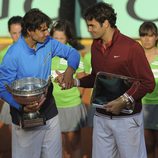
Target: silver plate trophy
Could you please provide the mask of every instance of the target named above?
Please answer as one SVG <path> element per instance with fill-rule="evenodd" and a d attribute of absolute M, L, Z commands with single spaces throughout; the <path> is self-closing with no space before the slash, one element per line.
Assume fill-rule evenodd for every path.
<path fill-rule="evenodd" d="M 119 97 L 125 93 L 131 86 L 134 81 L 136 81 L 136 79 L 130 77 L 119 75 L 114 74 L 105 72 L 99 72 L 96 77 L 95 82 L 93 89 L 92 97 L 91 98 L 91 102 L 92 106 L 96 107 L 97 108 L 105 109 L 106 107 L 106 103 L 107 103 Z M 132 113 L 134 109 L 133 108 L 129 109 L 123 108 L 125 109 L 122 109 L 121 113 L 131 114 Z"/>
<path fill-rule="evenodd" d="M 42 79 L 30 77 L 29 77 L 21 79 L 17 80 L 16 80 L 9 85 L 6 85 L 7 90 L 12 94 L 14 98 L 20 105 L 25 106 L 30 105 L 36 102 L 40 102 L 39 101 L 43 95 L 46 95 L 48 88 L 50 80 L 50 79 L 47 81 Z M 28 112 L 30 113 L 23 112 L 20 121 L 22 128 L 27 128 L 39 126 L 47 124 L 46 123 L 45 116 L 39 113 L 41 112 L 38 111 L 36 112 Z"/>

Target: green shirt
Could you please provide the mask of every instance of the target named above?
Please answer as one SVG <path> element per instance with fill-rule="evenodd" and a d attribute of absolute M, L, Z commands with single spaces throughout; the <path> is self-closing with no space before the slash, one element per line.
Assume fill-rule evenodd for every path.
<path fill-rule="evenodd" d="M 54 95 L 57 107 L 64 108 L 70 107 L 74 107 L 80 104 L 81 104 L 80 92 L 77 87 L 74 87 L 70 89 L 66 90 L 61 90 L 61 88 L 57 83 L 53 82 L 54 85 L 53 94 Z M 56 76 L 55 70 L 57 70 L 61 72 L 64 72 L 66 70 L 67 66 L 67 61 L 65 59 L 57 57 L 54 57 L 52 60 L 52 71 L 51 73 L 54 79 Z M 78 67 L 77 72 L 82 72 L 84 71 L 83 67 L 83 63 L 84 62 L 80 61 L 79 68 Z"/>
<path fill-rule="evenodd" d="M 83 60 L 85 73 L 90 74 L 92 69 L 91 66 L 91 53 L 89 52 L 85 54 Z"/>
<path fill-rule="evenodd" d="M 154 61 L 150 63 L 150 66 L 154 75 L 156 85 L 154 91 L 152 93 L 148 93 L 143 97 L 142 102 L 144 104 L 158 104 L 158 57 L 156 57 Z"/>
<path fill-rule="evenodd" d="M 7 51 L 10 46 L 7 46 L 9 47 L 5 47 L 1 52 L 0 50 L 0 63 L 2 63 L 3 58 Z"/>

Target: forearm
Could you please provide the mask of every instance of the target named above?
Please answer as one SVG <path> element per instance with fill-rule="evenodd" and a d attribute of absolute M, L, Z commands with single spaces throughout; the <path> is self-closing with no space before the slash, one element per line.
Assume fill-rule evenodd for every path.
<path fill-rule="evenodd" d="M 80 60 L 80 55 L 78 51 L 72 48 L 71 49 L 71 53 L 69 55 L 67 59 L 68 63 L 68 66 L 73 68 L 75 70 L 78 68 Z"/>
<path fill-rule="evenodd" d="M 1 93 L 0 96 L 3 100 L 4 100 L 11 106 L 15 108 L 20 111 L 22 110 L 22 106 L 16 102 L 12 95 L 13 94 L 11 94 L 7 91 L 5 91 Z"/>
<path fill-rule="evenodd" d="M 75 69 L 72 67 L 70 66 L 69 65 L 65 71 L 65 73 L 69 73 L 67 74 L 72 75 L 75 73 Z"/>

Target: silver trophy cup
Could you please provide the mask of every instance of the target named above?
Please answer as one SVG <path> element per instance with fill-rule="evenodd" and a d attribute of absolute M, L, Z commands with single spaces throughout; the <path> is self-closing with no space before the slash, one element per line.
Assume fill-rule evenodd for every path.
<path fill-rule="evenodd" d="M 16 80 L 9 85 L 6 85 L 7 90 L 12 94 L 14 98 L 20 105 L 25 106 L 30 105 L 36 102 L 40 102 L 39 101 L 43 95 L 46 95 L 50 81 L 49 80 L 47 81 L 42 79 L 36 78 L 29 77 L 17 80 Z M 38 111 L 34 112 L 28 112 L 30 113 L 23 112 L 21 116 L 20 125 L 21 123 L 22 128 L 27 128 L 39 126 L 44 125 L 46 124 L 45 117 L 45 116 Z"/>

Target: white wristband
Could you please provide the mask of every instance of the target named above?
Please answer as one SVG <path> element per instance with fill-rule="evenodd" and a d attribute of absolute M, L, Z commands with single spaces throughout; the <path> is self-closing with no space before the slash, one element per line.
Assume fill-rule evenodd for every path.
<path fill-rule="evenodd" d="M 77 80 L 75 77 L 76 85 L 74 86 L 79 87 L 80 86 L 80 82 L 78 78 Z"/>
<path fill-rule="evenodd" d="M 130 96 L 126 93 L 124 93 L 123 96 L 125 96 L 131 104 L 134 104 L 134 100 L 132 96 Z"/>

